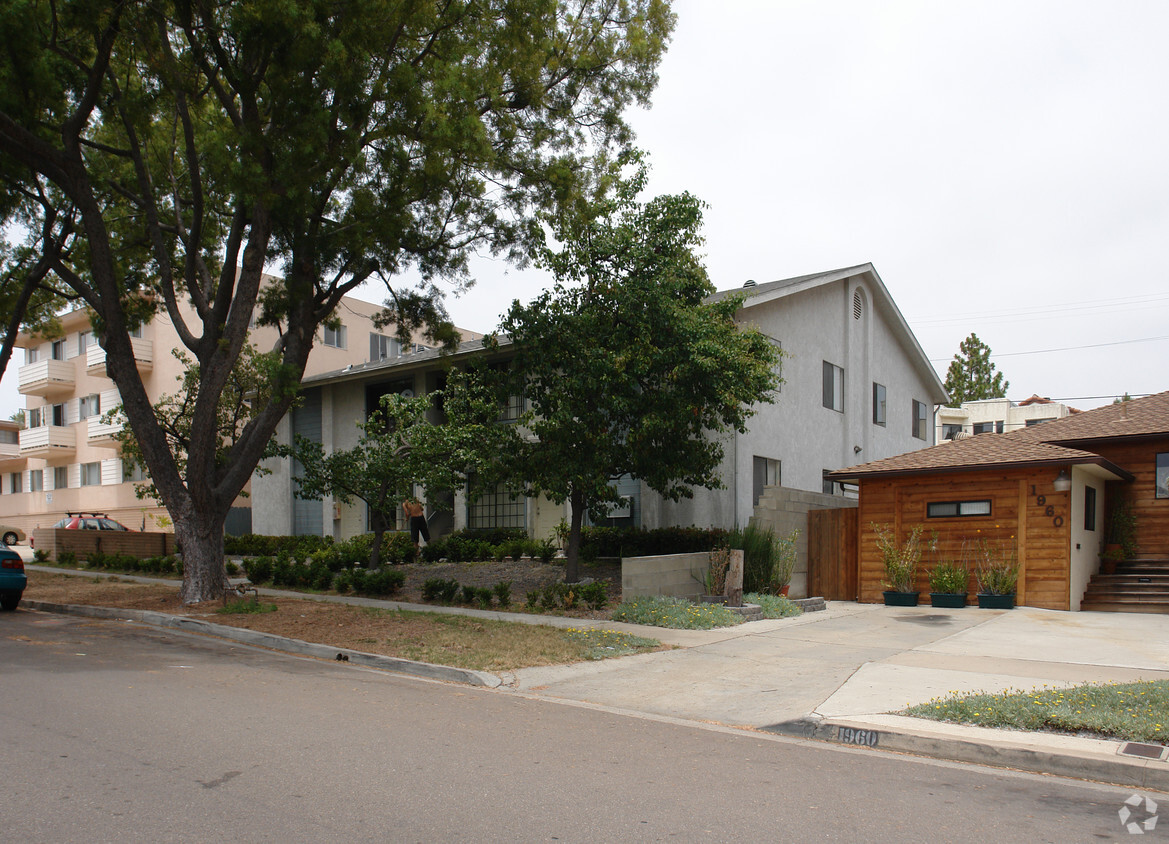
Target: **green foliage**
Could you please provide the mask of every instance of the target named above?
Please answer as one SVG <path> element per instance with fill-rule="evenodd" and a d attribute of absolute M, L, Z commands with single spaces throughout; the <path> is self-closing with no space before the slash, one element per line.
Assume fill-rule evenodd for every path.
<path fill-rule="evenodd" d="M 1136 539 L 1136 515 L 1129 501 L 1122 499 L 1116 499 L 1111 502 L 1108 514 L 1105 536 L 1105 543 L 1119 545 L 1123 559 L 1132 559 L 1136 557 L 1139 549 Z"/>
<path fill-rule="evenodd" d="M 744 602 L 759 605 L 762 610 L 763 617 L 769 619 L 787 618 L 801 615 L 803 611 L 799 606 L 785 596 L 762 593 L 745 593 L 743 597 Z"/>
<path fill-rule="evenodd" d="M 1164 744 L 1169 743 L 1169 681 L 1159 680 L 1126 684 L 1084 685 L 1067 688 L 1044 688 L 1028 691 L 1011 689 L 995 694 L 984 693 L 964 694 L 956 692 L 907 709 L 901 714 L 937 720 L 1014 729 L 1054 731 L 1076 734 L 1086 731 L 1110 738 Z"/>
<path fill-rule="evenodd" d="M 614 181 L 611 195 L 592 198 L 548 220 L 560 250 L 544 249 L 537 262 L 554 273 L 556 285 L 526 305 L 515 302 L 499 327 L 510 339 L 529 408 L 519 422 L 535 436 L 515 438 L 500 463 L 501 479 L 516 491 L 572 503 L 566 579 L 575 581 L 583 514 L 600 522 L 619 499 L 613 479 L 630 473 L 671 501 L 692 496 L 692 487 L 717 487 L 725 431 L 743 431 L 755 405 L 770 401 L 781 380 L 778 374 L 779 351 L 767 337 L 734 321 L 741 297 L 707 298 L 714 290 L 699 259 L 703 203 L 688 194 L 657 197 L 642 206 L 635 198 L 646 182 L 643 168 L 629 179 Z"/>
<path fill-rule="evenodd" d="M 242 566 L 250 582 L 259 585 L 268 583 L 272 581 L 275 561 L 271 556 L 262 556 L 243 560 Z"/>
<path fill-rule="evenodd" d="M 966 556 L 973 556 L 979 593 L 991 595 L 1008 595 L 1015 594 L 1019 569 L 1013 538 L 1010 542 L 994 542 L 984 539 L 973 540 L 966 543 Z"/>
<path fill-rule="evenodd" d="M 77 557 L 74 551 L 64 550 L 57 554 L 57 561 L 59 565 L 70 567 L 73 567 L 77 565 Z"/>
<path fill-rule="evenodd" d="M 742 616 L 719 604 L 709 604 L 695 605 L 683 599 L 665 596 L 647 596 L 633 599 L 622 603 L 613 610 L 612 620 L 630 623 L 681 629 L 709 629 L 736 625 L 743 622 Z"/>
<path fill-rule="evenodd" d="M 231 601 L 215 611 L 220 614 L 258 614 L 274 612 L 278 610 L 278 605 L 274 603 L 264 603 L 254 599 L 238 601 Z"/>
<path fill-rule="evenodd" d="M 491 588 L 482 587 L 475 590 L 475 600 L 482 609 L 488 609 L 491 607 L 494 594 Z"/>
<path fill-rule="evenodd" d="M 493 586 L 492 592 L 500 606 L 505 608 L 511 605 L 511 581 L 500 581 Z"/>
<path fill-rule="evenodd" d="M 354 569 L 348 572 L 350 586 L 355 593 L 372 597 L 384 597 L 392 594 L 402 587 L 405 581 L 405 576 L 401 571 L 388 568 L 382 568 L 375 571 L 369 571 L 362 569 Z"/>
<path fill-rule="evenodd" d="M 991 349 L 973 333 L 960 343 L 960 351 L 955 355 L 949 366 L 944 385 L 950 396 L 951 406 L 957 406 L 966 401 L 1005 397 L 1009 386 L 990 359 Z"/>
<path fill-rule="evenodd" d="M 585 162 L 622 152 L 632 140 L 622 112 L 632 104 L 647 105 L 674 19 L 665 0 L 535 2 L 322 4 L 313 0 L 168 4 L 151 0 L 140 3 L 19 2 L 0 6 L 6 48 L 0 55 L 0 123 L 7 127 L 0 151 L 0 222 L 25 242 L 0 251 L 0 309 L 23 326 L 52 328 L 52 314 L 66 297 L 92 309 L 112 377 L 156 490 L 172 514 L 190 561 L 204 576 L 184 583 L 184 601 L 218 597 L 223 588 L 218 538 L 192 549 L 196 537 L 219 537 L 229 507 L 245 486 L 296 393 L 317 328 L 331 319 L 342 297 L 366 281 L 382 280 L 391 299 L 386 316 L 405 338 L 421 326 L 435 343 L 457 341 L 433 281 L 443 276 L 465 281 L 467 255 L 477 248 L 521 259 L 542 236 L 533 213 L 579 197 L 596 171 Z M 189 394 L 190 430 L 167 431 L 170 407 L 157 416 L 135 367 L 129 332 L 161 311 L 174 326 L 199 375 Z M 223 451 L 217 412 L 255 314 L 260 325 L 280 328 L 265 380 L 228 455 Z M 16 332 L 4 330 L 0 370 L 7 364 Z M 423 278 L 416 290 L 396 282 L 409 269 Z M 170 450 L 175 432 L 190 445 L 182 452 Z M 283 277 L 264 277 L 268 267 L 279 267 Z"/>
<path fill-rule="evenodd" d="M 581 549 L 581 558 L 587 562 L 602 557 L 615 558 L 709 551 L 727 543 L 727 531 L 718 528 L 668 527 L 649 530 L 637 528 L 587 527 L 582 530 Z"/>
<path fill-rule="evenodd" d="M 929 573 L 929 583 L 930 591 L 935 593 L 956 594 L 967 594 L 969 574 L 964 566 L 956 562 L 948 560 L 944 560 L 937 563 Z"/>
<path fill-rule="evenodd" d="M 47 552 L 43 549 L 35 549 L 33 556 L 34 562 L 39 563 L 47 562 L 49 558 Z"/>
<path fill-rule="evenodd" d="M 424 581 L 422 589 L 422 597 L 424 601 L 431 602 L 440 600 L 444 603 L 453 603 L 453 598 L 459 587 L 458 583 L 455 579 L 431 578 Z"/>
<path fill-rule="evenodd" d="M 584 659 L 595 660 L 622 656 L 651 650 L 661 645 L 659 641 L 622 632 L 595 628 L 581 629 L 568 627 L 565 633 L 571 640 L 584 644 L 588 649 L 584 655 Z"/>
<path fill-rule="evenodd" d="M 913 528 L 903 542 L 898 541 L 891 526 L 871 523 L 871 527 L 876 533 L 876 543 L 882 557 L 885 578 L 883 583 L 889 590 L 897 592 L 916 592 L 916 571 L 923 551 L 921 538 L 922 526 L 918 525 Z"/>
<path fill-rule="evenodd" d="M 462 586 L 462 603 L 467 604 L 471 604 L 475 602 L 478 592 L 477 587 L 466 584 Z"/>

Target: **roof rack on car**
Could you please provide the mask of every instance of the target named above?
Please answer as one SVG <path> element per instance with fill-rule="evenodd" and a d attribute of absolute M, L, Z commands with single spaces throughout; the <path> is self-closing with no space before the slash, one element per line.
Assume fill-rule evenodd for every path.
<path fill-rule="evenodd" d="M 67 512 L 67 517 L 79 517 L 102 518 L 108 518 L 107 513 L 101 512 Z"/>

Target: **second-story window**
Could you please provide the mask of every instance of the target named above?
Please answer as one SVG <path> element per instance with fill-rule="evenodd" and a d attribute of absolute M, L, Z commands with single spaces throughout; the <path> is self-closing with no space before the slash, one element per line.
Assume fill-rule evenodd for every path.
<path fill-rule="evenodd" d="M 78 355 L 84 355 L 87 349 L 93 343 L 91 331 L 81 331 L 78 335 L 78 340 L 77 347 Z"/>
<path fill-rule="evenodd" d="M 873 384 L 873 423 L 882 426 L 886 426 L 886 386 L 875 382 Z"/>
<path fill-rule="evenodd" d="M 823 361 L 823 407 L 838 411 L 843 413 L 843 390 L 844 370 L 840 367 L 825 361 Z"/>
<path fill-rule="evenodd" d="M 919 439 L 925 440 L 927 437 L 927 413 L 925 404 L 913 399 L 912 406 L 912 436 Z"/>
<path fill-rule="evenodd" d="M 327 326 L 323 327 L 323 341 L 324 345 L 342 349 L 347 348 L 346 335 L 346 328 L 343 324 L 334 328 Z"/>
<path fill-rule="evenodd" d="M 91 416 L 95 416 L 100 415 L 100 397 L 96 394 L 93 394 L 79 399 L 79 419 L 84 420 Z"/>
<path fill-rule="evenodd" d="M 397 339 L 389 336 L 372 333 L 370 335 L 370 361 L 374 362 L 398 357 L 400 354 L 400 344 Z"/>
<path fill-rule="evenodd" d="M 51 348 L 51 359 L 62 361 L 66 359 L 66 345 L 64 340 L 53 341 Z"/>

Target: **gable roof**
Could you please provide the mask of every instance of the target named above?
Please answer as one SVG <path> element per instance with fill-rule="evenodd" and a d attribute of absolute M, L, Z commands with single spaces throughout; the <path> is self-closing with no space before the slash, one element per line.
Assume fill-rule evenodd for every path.
<path fill-rule="evenodd" d="M 839 282 L 858 276 L 865 276 L 872 294 L 872 306 L 887 322 L 892 332 L 904 349 L 912 367 L 931 389 L 930 402 L 936 405 L 945 404 L 949 399 L 942 380 L 924 352 L 871 261 L 864 264 L 743 287 L 719 291 L 708 297 L 706 301 L 715 301 L 737 294 L 745 295 L 742 310 L 751 308 L 822 286 Z"/>
<path fill-rule="evenodd" d="M 834 480 L 853 480 L 863 477 L 886 475 L 930 474 L 954 471 L 969 471 L 997 467 L 1021 467 L 1057 464 L 1096 465 L 1120 478 L 1131 479 L 1131 474 L 1090 450 L 1075 447 L 1126 439 L 1169 436 L 1169 391 L 1119 404 L 1111 405 L 1003 434 L 982 434 L 946 442 L 927 448 L 829 473 Z"/>

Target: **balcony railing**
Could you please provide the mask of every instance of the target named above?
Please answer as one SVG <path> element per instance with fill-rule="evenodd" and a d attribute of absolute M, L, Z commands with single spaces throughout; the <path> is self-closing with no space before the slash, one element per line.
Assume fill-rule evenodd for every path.
<path fill-rule="evenodd" d="M 76 450 L 76 434 L 73 426 L 42 426 L 36 428 L 26 429 L 19 431 L 20 451 L 21 457 L 43 457 L 47 458 L 73 455 Z"/>
<path fill-rule="evenodd" d="M 71 394 L 75 386 L 75 368 L 73 362 L 47 359 L 20 366 L 18 377 L 18 390 L 21 394 L 47 397 Z"/>
<path fill-rule="evenodd" d="M 99 447 L 119 448 L 120 444 L 115 438 L 116 434 L 122 431 L 124 424 L 120 421 L 112 423 L 106 423 L 102 421 L 102 417 L 92 417 L 87 420 L 87 440 L 89 445 Z"/>
<path fill-rule="evenodd" d="M 143 373 L 151 371 L 153 366 L 153 340 L 142 338 L 131 338 L 131 342 L 136 368 Z M 106 376 L 106 350 L 96 343 L 86 349 L 86 369 L 89 374 Z"/>

